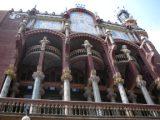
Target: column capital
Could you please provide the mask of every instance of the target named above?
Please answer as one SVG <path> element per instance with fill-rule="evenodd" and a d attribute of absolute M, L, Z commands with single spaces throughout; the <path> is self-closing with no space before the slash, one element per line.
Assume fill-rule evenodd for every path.
<path fill-rule="evenodd" d="M 5 71 L 5 74 L 11 77 L 11 79 L 15 79 L 16 75 L 14 70 L 14 66 L 13 65 L 9 65 L 8 69 Z"/>
<path fill-rule="evenodd" d="M 67 80 L 71 81 L 72 79 L 71 70 L 67 67 L 68 68 L 64 68 L 62 74 L 61 79 L 62 81 Z"/>
<path fill-rule="evenodd" d="M 113 75 L 114 84 L 117 85 L 119 83 L 124 83 L 124 81 L 121 76 L 119 72 Z"/>
<path fill-rule="evenodd" d="M 146 80 L 145 82 L 142 78 L 142 75 L 137 75 L 136 80 L 138 88 L 139 87 L 147 85 L 146 84 Z"/>
<path fill-rule="evenodd" d="M 34 79 L 39 78 L 41 80 L 43 80 L 45 76 L 43 72 L 41 71 L 37 71 L 33 73 L 32 76 Z"/>
<path fill-rule="evenodd" d="M 45 35 L 41 41 L 40 39 L 41 46 L 41 50 L 45 50 L 46 43 L 47 44 L 50 42 Z"/>
<path fill-rule="evenodd" d="M 125 53 L 125 54 L 129 53 L 129 55 L 131 51 L 128 49 L 126 45 L 122 45 L 122 47 L 121 51 Z"/>
<path fill-rule="evenodd" d="M 19 27 L 26 27 L 27 23 L 27 20 L 25 19 L 20 23 Z"/>
<path fill-rule="evenodd" d="M 65 29 L 69 29 L 70 28 L 70 24 L 69 21 L 66 21 L 65 24 Z"/>
<path fill-rule="evenodd" d="M 148 37 L 142 35 L 140 38 L 142 39 L 140 40 L 148 41 Z"/>
<path fill-rule="evenodd" d="M 160 89 L 160 77 L 157 77 L 155 81 L 156 86 L 157 84 L 157 89 Z"/>
<path fill-rule="evenodd" d="M 92 46 L 89 42 L 88 40 L 85 40 L 83 45 L 87 51 L 87 55 L 92 54 L 91 51 Z"/>
<path fill-rule="evenodd" d="M 121 51 L 127 56 L 128 60 L 133 60 L 130 54 L 131 52 L 127 47 L 126 45 L 122 45 L 122 47 Z"/>
<path fill-rule="evenodd" d="M 91 83 L 91 81 L 95 81 L 99 82 L 100 79 L 99 76 L 96 75 L 96 70 L 94 69 L 92 70 L 91 71 L 91 72 L 89 80 Z"/>
<path fill-rule="evenodd" d="M 107 29 L 106 28 L 105 35 L 108 36 L 112 36 L 111 30 Z"/>

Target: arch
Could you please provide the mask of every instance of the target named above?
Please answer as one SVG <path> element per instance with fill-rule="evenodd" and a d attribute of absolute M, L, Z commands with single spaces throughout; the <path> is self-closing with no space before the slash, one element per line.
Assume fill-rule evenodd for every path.
<path fill-rule="evenodd" d="M 96 23 L 96 19 L 95 14 L 88 10 L 81 8 L 72 8 L 67 11 L 67 12 L 70 17 L 70 14 L 73 12 L 83 12 L 89 15 L 91 15 L 95 23 Z"/>
<path fill-rule="evenodd" d="M 104 39 L 101 38 L 94 35 L 93 35 L 86 33 L 74 33 L 70 34 L 70 37 L 69 37 L 72 44 L 72 41 L 75 41 L 81 39 L 86 40 L 90 40 L 88 41 L 92 42 L 96 44 L 96 46 L 92 46 L 100 50 L 101 53 L 103 50 Z M 81 44 L 82 46 L 82 43 Z"/>
<path fill-rule="evenodd" d="M 62 44 L 64 40 L 65 42 L 65 35 L 63 33 L 52 30 L 44 29 L 39 29 L 37 30 L 31 30 L 24 33 L 24 38 L 25 42 L 24 40 L 25 46 L 27 48 L 31 46 L 31 45 L 35 45 L 39 40 L 43 39 L 44 35 L 45 36 L 50 40 L 51 44 L 55 43 L 58 47 L 59 48 L 61 49 L 62 48 Z M 35 44 L 32 43 L 34 42 Z"/>
<path fill-rule="evenodd" d="M 138 45 L 135 43 L 121 39 L 115 39 L 115 43 L 118 45 L 126 45 L 132 49 L 130 50 L 134 50 L 134 53 L 138 53 L 139 54 L 140 49 Z M 113 50 L 113 52 L 114 52 L 114 51 Z M 112 52 L 112 54 L 113 54 L 113 53 Z"/>
<path fill-rule="evenodd" d="M 60 39 L 64 41 L 65 39 L 65 35 L 62 33 L 54 30 L 44 29 L 39 29 L 37 30 L 31 30 L 27 31 L 24 33 L 24 37 L 26 37 L 39 33 L 49 33 L 56 36 L 62 38 Z"/>

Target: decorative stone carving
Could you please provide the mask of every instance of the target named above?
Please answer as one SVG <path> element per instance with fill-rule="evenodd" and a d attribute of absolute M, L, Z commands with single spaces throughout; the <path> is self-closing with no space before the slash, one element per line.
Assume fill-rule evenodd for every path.
<path fill-rule="evenodd" d="M 38 78 L 39 80 L 43 80 L 45 76 L 42 71 L 37 71 L 35 72 L 34 72 L 32 76 L 34 79 Z"/>
<path fill-rule="evenodd" d="M 122 45 L 122 47 L 121 51 L 125 54 L 126 54 L 127 57 L 129 61 L 132 60 L 133 60 L 130 54 L 131 52 L 129 49 L 128 50 L 126 45 Z"/>
<path fill-rule="evenodd" d="M 117 85 L 119 83 L 124 83 L 124 81 L 121 77 L 120 73 L 116 73 L 113 77 L 114 81 L 114 84 Z"/>
<path fill-rule="evenodd" d="M 71 82 L 72 78 L 71 72 L 69 68 L 67 68 L 63 69 L 63 70 L 61 78 L 62 81 L 66 80 L 70 80 Z"/>
<path fill-rule="evenodd" d="M 15 66 L 11 65 L 9 67 L 5 72 L 5 74 L 11 77 L 13 81 L 14 78 L 15 80 L 16 75 L 14 71 L 14 67 Z"/>
<path fill-rule="evenodd" d="M 49 39 L 48 41 L 46 36 L 44 36 L 44 38 L 40 41 L 41 45 L 41 50 L 45 50 L 46 43 L 47 45 L 49 43 Z"/>
<path fill-rule="evenodd" d="M 146 81 L 143 80 L 141 75 L 138 75 L 136 78 L 137 85 L 138 87 L 143 86 L 147 85 L 146 84 Z"/>
<path fill-rule="evenodd" d="M 70 23 L 69 22 L 65 22 L 65 29 L 69 29 L 70 27 Z"/>
<path fill-rule="evenodd" d="M 89 79 L 90 83 L 91 81 L 95 81 L 99 82 L 100 79 L 99 76 L 96 75 L 96 70 L 94 68 L 92 71 L 91 69 L 91 74 Z"/>
<path fill-rule="evenodd" d="M 155 81 L 156 86 L 157 84 L 157 89 L 160 89 L 160 78 L 158 77 Z"/>
<path fill-rule="evenodd" d="M 18 33 L 22 33 L 24 30 L 27 24 L 27 20 L 24 20 L 20 23 Z"/>
<path fill-rule="evenodd" d="M 91 55 L 92 54 L 91 51 L 92 46 L 89 42 L 88 40 L 85 40 L 83 45 L 87 51 L 87 55 Z"/>

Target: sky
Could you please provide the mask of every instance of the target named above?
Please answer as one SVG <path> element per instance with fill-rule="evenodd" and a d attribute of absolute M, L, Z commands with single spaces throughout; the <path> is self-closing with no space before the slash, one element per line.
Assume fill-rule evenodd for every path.
<path fill-rule="evenodd" d="M 0 9 L 3 10 L 11 10 L 9 9 L 13 8 L 16 10 L 22 9 L 25 11 L 32 8 L 36 5 L 37 5 L 37 9 L 41 12 L 43 12 L 47 11 L 50 13 L 54 12 L 58 14 L 63 12 L 67 9 L 69 9 L 75 7 L 77 3 L 85 5 L 85 8 L 92 11 L 94 13 L 98 14 L 102 19 L 106 21 L 109 20 L 113 22 L 117 22 L 116 14 L 117 16 L 118 11 L 124 7 L 133 17 L 133 18 L 137 20 L 138 26 L 144 29 L 148 32 L 149 38 L 149 39 L 155 46 L 159 53 L 160 53 L 160 26 L 160 0 L 0 0 Z"/>

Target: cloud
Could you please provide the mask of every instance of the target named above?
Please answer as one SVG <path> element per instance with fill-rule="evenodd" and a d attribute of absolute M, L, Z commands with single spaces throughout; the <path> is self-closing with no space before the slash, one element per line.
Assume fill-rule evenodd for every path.
<path fill-rule="evenodd" d="M 154 45 L 158 52 L 160 53 L 160 39 L 159 34 L 160 36 L 160 30 L 148 30 L 149 39 Z"/>

